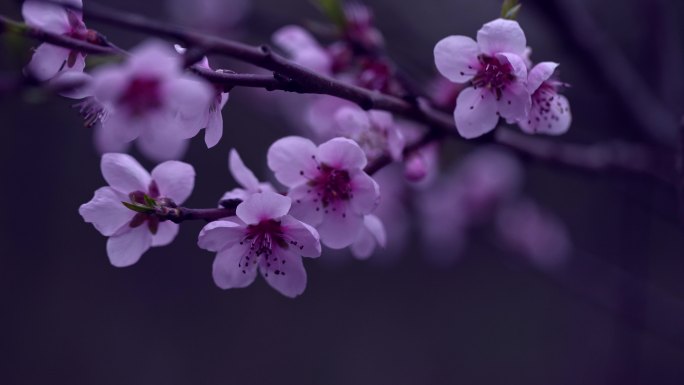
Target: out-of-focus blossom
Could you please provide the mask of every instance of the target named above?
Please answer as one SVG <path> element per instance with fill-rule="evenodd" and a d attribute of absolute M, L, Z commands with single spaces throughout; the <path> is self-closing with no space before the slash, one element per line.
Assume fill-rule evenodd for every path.
<path fill-rule="evenodd" d="M 129 142 L 139 137 L 145 142 L 148 152 L 153 153 L 156 158 L 169 157 L 178 152 L 173 146 L 196 135 L 205 126 L 210 103 L 214 100 L 214 92 L 211 86 L 198 77 L 183 72 L 181 57 L 170 47 L 158 41 L 150 41 L 132 51 L 132 55 L 123 65 L 111 65 L 98 69 L 93 75 L 93 88 L 94 96 L 109 112 L 108 118 L 102 129 L 109 130 L 108 139 L 119 142 Z"/>
<path fill-rule="evenodd" d="M 244 201 L 252 195 L 257 193 L 266 192 L 276 192 L 270 183 L 266 182 L 260 182 L 249 168 L 247 168 L 238 153 L 235 149 L 231 149 L 228 164 L 231 174 L 241 187 L 236 188 L 224 194 L 220 201 L 235 200 Z"/>
<path fill-rule="evenodd" d="M 522 200 L 509 205 L 498 213 L 496 222 L 498 231 L 503 247 L 518 253 L 528 258 L 535 264 L 543 268 L 555 268 L 565 262 L 571 251 L 571 242 L 565 226 L 556 218 L 533 202 L 528 200 Z"/>
<path fill-rule="evenodd" d="M 273 35 L 272 40 L 278 47 L 285 51 L 288 56 L 298 64 L 317 72 L 330 75 L 332 68 L 332 61 L 331 57 L 328 53 L 307 30 L 295 25 L 288 25 L 277 30 Z"/>
<path fill-rule="evenodd" d="M 388 112 L 376 110 L 364 111 L 357 106 L 353 107 L 342 107 L 335 113 L 334 118 L 337 128 L 336 132 L 337 136 L 343 136 L 354 140 L 363 150 L 369 160 L 375 160 L 388 153 L 394 161 L 401 161 L 403 157 L 403 150 L 405 145 L 405 141 L 403 135 L 398 129 L 395 124 L 392 115 Z"/>
<path fill-rule="evenodd" d="M 168 12 L 172 19 L 182 24 L 205 32 L 209 32 L 218 35 L 225 35 L 236 30 L 249 13 L 252 7 L 252 0 L 168 0 L 166 2 Z"/>
<path fill-rule="evenodd" d="M 356 241 L 350 246 L 350 250 L 355 257 L 362 260 L 369 258 L 373 253 L 378 245 L 384 248 L 386 245 L 386 238 L 387 238 L 384 226 L 381 220 L 376 215 L 365 215 L 363 222 L 363 226 Z"/>
<path fill-rule="evenodd" d="M 542 133 L 552 135 L 560 135 L 566 133 L 570 126 L 572 119 L 568 99 L 564 96 L 559 94 L 558 89 L 564 84 L 552 78 L 552 76 L 559 64 L 551 62 L 543 62 L 538 64 L 529 72 L 528 79 L 528 89 L 532 96 L 532 104 L 530 112 L 528 116 L 518 121 L 519 126 L 524 132 L 532 134 Z"/>
<path fill-rule="evenodd" d="M 354 141 L 344 138 L 335 138 L 318 146 L 306 138 L 292 136 L 278 140 L 268 149 L 268 167 L 274 171 L 277 180 L 290 189 L 288 194 L 293 200 L 292 215 L 303 221 L 316 227 L 320 234 L 322 242 L 327 246 L 334 249 L 344 248 L 356 241 L 361 230 L 364 216 L 370 214 L 377 206 L 380 195 L 377 183 L 362 170 L 368 164 L 364 152 Z"/>
<path fill-rule="evenodd" d="M 133 204 L 145 204 L 145 196 L 157 201 L 170 200 L 177 204 L 182 204 L 190 195 L 194 186 L 195 171 L 191 165 L 176 161 L 165 162 L 154 168 L 150 175 L 135 159 L 128 155 L 111 153 L 103 155 L 101 162 L 101 169 L 108 186 L 96 190 L 93 199 L 79 208 L 79 212 L 85 221 L 92 224 L 103 235 L 109 237 L 107 244 L 107 254 L 112 265 L 119 267 L 129 266 L 137 262 L 150 247 L 165 246 L 172 242 L 178 231 L 178 225 L 168 221 L 162 222 L 154 215 L 143 213 L 137 213 L 124 206 L 121 202 L 129 202 Z"/>
<path fill-rule="evenodd" d="M 270 285 L 285 296 L 295 297 L 304 292 L 307 279 L 301 256 L 317 258 L 322 253 L 318 234 L 314 228 L 288 215 L 291 207 L 291 199 L 272 192 L 255 193 L 238 206 L 235 217 L 210 223 L 204 227 L 199 236 L 198 243 L 199 247 L 217 253 L 213 266 L 213 277 L 216 284 L 223 289 L 242 288 L 251 284 L 256 277 L 257 269 Z"/>
<path fill-rule="evenodd" d="M 455 83 L 471 82 L 472 86 L 462 90 L 459 94 L 454 115 L 457 129 L 464 138 L 476 138 L 494 129 L 500 116 L 512 123 L 527 116 L 531 105 L 530 94 L 527 89 L 527 68 L 524 58 L 526 47 L 526 39 L 524 33 L 517 22 L 510 20 L 498 19 L 484 25 L 477 33 L 477 42 L 467 36 L 450 36 L 438 42 L 434 49 L 435 63 L 441 74 Z"/>
<path fill-rule="evenodd" d="M 88 40 L 90 34 L 83 21 L 81 13 L 58 5 L 40 1 L 27 0 L 22 3 L 22 15 L 27 25 L 45 30 L 49 32 L 81 40 Z M 44 81 L 49 80 L 62 71 L 82 71 L 85 67 L 85 55 L 79 51 L 61 47 L 47 43 L 42 43 L 35 51 L 27 69 L 30 74 L 39 80 Z M 82 7 L 82 0 L 68 0 L 63 3 L 77 7 Z"/>

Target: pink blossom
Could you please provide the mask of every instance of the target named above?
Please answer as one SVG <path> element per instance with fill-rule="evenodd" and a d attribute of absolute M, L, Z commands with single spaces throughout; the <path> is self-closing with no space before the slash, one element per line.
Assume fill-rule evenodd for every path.
<path fill-rule="evenodd" d="M 166 145 L 175 144 L 196 135 L 206 122 L 206 112 L 214 94 L 211 86 L 198 77 L 183 72 L 181 57 L 168 46 L 158 41 L 150 41 L 132 51 L 132 55 L 123 65 L 111 65 L 97 70 L 93 75 L 93 88 L 95 97 L 110 113 L 104 128 L 110 132 L 111 137 L 121 142 L 128 142 L 140 137 L 147 143 L 162 153 Z"/>
<path fill-rule="evenodd" d="M 221 200 L 221 201 L 230 200 L 239 200 L 244 201 L 254 194 L 264 192 L 276 192 L 270 183 L 264 182 L 260 182 L 249 168 L 247 168 L 238 153 L 235 149 L 231 149 L 229 157 L 229 169 L 234 179 L 242 188 L 237 188 L 225 193 Z"/>
<path fill-rule="evenodd" d="M 569 256 L 571 249 L 571 242 L 565 226 L 556 218 L 533 202 L 528 200 L 523 200 L 509 205 L 498 213 L 497 220 L 497 230 L 503 246 L 528 258 L 535 264 L 545 268 L 555 268 L 560 266 Z"/>
<path fill-rule="evenodd" d="M 364 111 L 358 107 L 342 107 L 334 114 L 334 119 L 337 124 L 337 135 L 346 137 L 351 139 L 358 143 L 365 153 L 367 158 L 372 160 L 377 159 L 388 153 L 394 161 L 401 161 L 403 158 L 403 150 L 405 146 L 405 141 L 403 135 L 396 127 L 392 115 L 388 112 L 376 110 Z"/>
<path fill-rule="evenodd" d="M 79 212 L 85 221 L 92 224 L 103 235 L 109 237 L 107 244 L 107 253 L 112 265 L 119 267 L 129 266 L 137 262 L 150 247 L 165 246 L 172 242 L 178 231 L 178 225 L 171 222 L 160 222 L 157 217 L 143 213 L 137 213 L 124 206 L 122 202 L 144 204 L 144 194 L 156 200 L 169 199 L 178 204 L 182 204 L 190 195 L 194 186 L 195 171 L 191 165 L 176 161 L 170 161 L 157 165 L 150 174 L 131 155 L 110 153 L 102 156 L 101 169 L 108 186 L 96 190 L 93 199 L 89 202 L 80 206 Z"/>
<path fill-rule="evenodd" d="M 472 86 L 460 91 L 454 115 L 457 130 L 464 138 L 476 138 L 494 129 L 500 116 L 511 122 L 526 117 L 530 109 L 531 101 L 530 94 L 527 89 L 527 68 L 525 63 L 526 39 L 524 33 L 516 21 L 498 19 L 484 25 L 477 33 L 477 42 L 467 36 L 449 36 L 438 42 L 434 49 L 435 63 L 441 74 L 455 83 L 471 82 Z"/>
<path fill-rule="evenodd" d="M 22 14 L 27 25 L 58 34 L 81 40 L 87 40 L 89 33 L 83 22 L 81 13 L 61 6 L 41 1 L 26 0 L 22 5 Z M 49 80 L 62 71 L 83 71 L 85 64 L 85 55 L 81 52 L 46 43 L 43 43 L 36 49 L 26 71 L 39 80 L 44 81 Z M 82 0 L 68 0 L 63 3 L 77 7 L 82 7 Z"/>
<path fill-rule="evenodd" d="M 318 146 L 309 140 L 301 137 L 292 136 L 278 140 L 268 150 L 268 165 L 274 172 L 277 180 L 290 189 L 288 195 L 294 200 L 292 215 L 318 229 L 323 243 L 330 248 L 339 249 L 350 245 L 356 241 L 361 230 L 364 216 L 372 213 L 379 201 L 379 189 L 377 183 L 368 175 L 363 170 L 367 163 L 366 155 L 354 141 L 344 138 L 335 138 Z"/>
<path fill-rule="evenodd" d="M 332 59 L 328 53 L 315 39 L 307 30 L 295 25 L 288 25 L 277 30 L 273 35 L 272 39 L 276 46 L 284 50 L 289 57 L 298 64 L 315 71 L 325 74 L 330 75 L 332 71 Z"/>
<path fill-rule="evenodd" d="M 364 217 L 363 223 L 363 227 L 360 232 L 356 241 L 350 245 L 350 249 L 353 255 L 357 258 L 363 260 L 367 259 L 372 255 L 378 245 L 384 248 L 386 245 L 387 237 L 383 223 L 377 216 L 371 214 Z"/>
<path fill-rule="evenodd" d="M 566 133 L 570 126 L 572 119 L 568 100 L 565 96 L 558 94 L 558 89 L 564 84 L 551 78 L 559 64 L 551 62 L 543 62 L 538 64 L 530 70 L 528 77 L 528 90 L 532 95 L 532 103 L 529 115 L 525 118 L 518 120 L 518 124 L 523 131 L 527 133 L 534 134 L 541 133 L 551 135 L 560 135 Z"/>
<path fill-rule="evenodd" d="M 291 199 L 272 192 L 255 193 L 238 206 L 235 217 L 210 223 L 203 228 L 198 239 L 199 247 L 217 253 L 213 266 L 213 277 L 216 284 L 223 289 L 242 288 L 251 284 L 256 277 L 257 267 L 264 279 L 275 289 L 287 297 L 295 297 L 303 293 L 307 279 L 301 256 L 314 258 L 321 255 L 321 247 L 317 231 L 310 226 L 290 216 Z"/>

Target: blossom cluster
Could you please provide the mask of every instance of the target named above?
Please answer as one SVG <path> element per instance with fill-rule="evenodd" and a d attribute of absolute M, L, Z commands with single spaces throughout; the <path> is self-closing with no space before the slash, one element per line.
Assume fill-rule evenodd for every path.
<path fill-rule="evenodd" d="M 349 101 L 326 95 L 305 95 L 292 105 L 289 98 L 281 100 L 301 135 L 277 139 L 267 151 L 266 162 L 274 178 L 261 181 L 244 163 L 236 150 L 229 152 L 229 171 L 240 186 L 227 191 L 213 209 L 198 237 L 198 247 L 216 253 L 212 272 L 215 283 L 225 289 L 248 287 L 260 273 L 268 284 L 287 297 L 302 295 L 308 281 L 302 258 L 317 258 L 326 249 L 347 249 L 359 259 L 366 259 L 387 245 L 386 255 L 410 238 L 410 230 L 420 234 L 428 255 L 455 255 L 470 230 L 492 223 L 502 244 L 542 265 L 553 266 L 566 257 L 571 245 L 562 224 L 521 193 L 522 169 L 512 158 L 496 149 L 480 150 L 464 157 L 455 171 L 439 174 L 441 146 L 434 142 L 420 142 L 432 128 L 379 109 L 366 110 Z M 84 53 L 45 43 L 37 48 L 25 73 L 58 88 L 64 97 L 82 100 L 78 105 L 88 126 L 96 127 L 97 148 L 102 152 L 101 171 L 108 186 L 100 188 L 79 210 L 83 219 L 108 238 L 106 251 L 112 265 L 120 267 L 134 265 L 149 248 L 171 244 L 179 230 L 179 224 L 196 212 L 182 206 L 195 186 L 194 166 L 180 161 L 190 140 L 204 128 L 206 147 L 217 146 L 223 135 L 222 110 L 230 97 L 224 88 L 196 74 L 213 70 L 207 57 L 189 65 L 185 48 L 150 39 L 124 54 L 122 59 L 87 69 Z M 476 40 L 463 36 L 449 36 L 436 44 L 433 55 L 438 72 L 452 83 L 443 83 L 427 97 L 415 94 L 383 52 L 384 38 L 374 26 L 371 9 L 355 3 L 345 6 L 335 42 L 322 44 L 304 28 L 290 24 L 273 33 L 273 42 L 293 62 L 319 76 L 330 77 L 347 84 L 443 110 L 454 109 L 455 128 L 463 138 L 475 138 L 495 129 L 501 118 L 528 133 L 558 135 L 567 131 L 571 121 L 568 99 L 558 93 L 564 85 L 556 77 L 557 62 L 532 63 L 524 32 L 514 20 L 497 19 L 482 26 Z M 28 0 L 22 7 L 27 25 L 97 44 L 99 34 L 86 28 L 80 11 L 36 0 Z M 149 173 L 126 152 L 134 141 L 142 154 L 159 164 Z M 395 163 L 375 175 L 377 162 Z M 72 0 L 67 4 L 79 8 L 81 0 Z"/>

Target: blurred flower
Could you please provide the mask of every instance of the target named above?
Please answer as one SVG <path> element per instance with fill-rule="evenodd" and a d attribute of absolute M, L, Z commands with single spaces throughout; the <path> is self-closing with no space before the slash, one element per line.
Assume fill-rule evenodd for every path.
<path fill-rule="evenodd" d="M 249 13 L 252 6 L 251 0 L 167 0 L 166 5 L 167 10 L 172 19 L 182 24 L 202 31 L 220 35 L 225 35 L 236 29 Z"/>
<path fill-rule="evenodd" d="M 295 297 L 304 292 L 307 278 L 301 257 L 318 257 L 322 253 L 318 235 L 315 229 L 289 215 L 291 204 L 290 198 L 271 192 L 265 192 L 252 195 L 238 206 L 235 217 L 210 223 L 203 228 L 198 239 L 199 247 L 217 253 L 213 266 L 213 277 L 216 284 L 223 289 L 240 288 L 250 285 L 256 277 L 258 267 L 261 274 L 270 285 L 285 296 Z"/>
<path fill-rule="evenodd" d="M 370 257 L 373 253 L 378 245 L 384 248 L 386 245 L 386 238 L 387 238 L 384 226 L 380 219 L 374 215 L 365 215 L 363 222 L 363 226 L 356 241 L 350 246 L 350 250 L 355 257 L 362 260 Z"/>
<path fill-rule="evenodd" d="M 532 96 L 532 103 L 530 112 L 528 117 L 519 120 L 518 123 L 520 127 L 524 132 L 532 134 L 541 133 L 552 135 L 560 135 L 567 132 L 571 123 L 571 114 L 568 100 L 565 96 L 558 94 L 558 90 L 562 83 L 551 78 L 559 64 L 551 62 L 543 62 L 538 64 L 529 72 L 528 79 L 528 89 Z"/>
<path fill-rule="evenodd" d="M 449 36 L 437 43 L 434 50 L 435 62 L 438 69 L 443 76 L 456 83 L 472 82 L 472 86 L 461 91 L 458 97 L 454 116 L 457 130 L 464 138 L 476 138 L 494 129 L 500 116 L 511 122 L 526 117 L 530 109 L 531 102 L 530 94 L 527 90 L 527 68 L 525 62 L 526 39 L 524 33 L 516 21 L 498 19 L 484 25 L 477 33 L 477 42 L 467 36 Z"/>
<path fill-rule="evenodd" d="M 27 0 L 22 3 L 22 15 L 27 25 L 45 30 L 49 32 L 81 40 L 88 40 L 89 33 L 85 26 L 80 12 L 65 8 L 62 6 L 42 1 Z M 47 43 L 42 43 L 35 51 L 27 69 L 28 73 L 41 81 L 49 80 L 62 71 L 83 71 L 85 64 L 85 55 L 79 51 L 72 50 Z M 82 7 L 82 0 L 67 0 L 65 4 Z"/>
<path fill-rule="evenodd" d="M 129 266 L 137 262 L 150 247 L 165 246 L 172 242 L 178 231 L 178 225 L 170 221 L 160 222 L 156 216 L 141 212 L 137 213 L 123 205 L 122 202 L 129 202 L 133 204 L 145 204 L 145 196 L 156 200 L 170 200 L 177 204 L 182 204 L 190 195 L 194 186 L 195 171 L 191 165 L 176 161 L 165 162 L 154 168 L 150 175 L 135 159 L 128 155 L 111 153 L 103 155 L 101 162 L 102 173 L 109 186 L 98 189 L 91 201 L 80 206 L 79 212 L 85 221 L 92 224 L 103 235 L 109 237 L 107 244 L 107 253 L 112 265 L 119 267 Z"/>
<path fill-rule="evenodd" d="M 249 168 L 247 168 L 235 149 L 231 149 L 229 157 L 229 169 L 233 177 L 243 188 L 237 188 L 225 193 L 221 200 L 221 201 L 232 200 L 239 200 L 244 201 L 252 195 L 261 192 L 275 192 L 275 190 L 269 182 L 260 182 Z"/>
<path fill-rule="evenodd" d="M 403 157 L 403 150 L 405 145 L 405 141 L 403 135 L 395 126 L 392 114 L 384 111 L 375 110 L 365 111 L 356 106 L 352 107 L 344 106 L 336 111 L 333 118 L 336 124 L 336 136 L 342 136 L 354 140 L 363 150 L 369 160 L 375 160 L 388 153 L 394 161 L 401 161 Z"/>
<path fill-rule="evenodd" d="M 377 183 L 362 170 L 368 164 L 365 155 L 359 146 L 351 140 L 344 138 L 335 138 L 316 147 L 314 143 L 305 138 L 292 136 L 278 140 L 268 149 L 268 167 L 274 171 L 277 180 L 290 189 L 288 194 L 294 201 L 292 215 L 301 220 L 316 227 L 320 234 L 322 242 L 327 246 L 334 249 L 344 248 L 356 241 L 361 230 L 364 216 L 371 213 L 377 206 L 380 195 Z"/>
<path fill-rule="evenodd" d="M 323 74 L 330 75 L 332 67 L 332 58 L 328 53 L 307 30 L 295 25 L 288 25 L 277 30 L 273 35 L 272 39 L 276 46 L 284 50 L 289 57 L 296 63 L 309 69 Z"/>

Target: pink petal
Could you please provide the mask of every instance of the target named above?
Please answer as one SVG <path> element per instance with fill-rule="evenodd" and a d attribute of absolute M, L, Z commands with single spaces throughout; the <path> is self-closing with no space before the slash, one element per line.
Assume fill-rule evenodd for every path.
<path fill-rule="evenodd" d="M 131 75 L 127 69 L 112 65 L 107 65 L 93 71 L 93 92 L 96 99 L 101 102 L 107 107 L 112 108 L 116 105 L 129 84 Z"/>
<path fill-rule="evenodd" d="M 278 251 L 274 251 L 273 258 L 277 261 L 285 260 L 285 263 L 281 263 L 276 267 L 268 267 L 266 261 L 262 259 L 259 266 L 261 274 L 269 284 L 272 287 L 282 294 L 288 297 L 293 298 L 303 293 L 306 287 L 307 279 L 307 275 L 301 258 L 295 254 L 289 252 L 285 252 L 281 249 L 275 249 Z M 279 274 L 274 273 L 277 269 Z"/>
<path fill-rule="evenodd" d="M 520 120 L 519 125 L 524 132 L 531 134 L 535 134 L 540 133 L 550 135 L 560 135 L 566 133 L 570 126 L 572 120 L 572 116 L 567 98 L 556 93 L 548 92 L 533 103 L 532 108 L 528 117 Z M 552 100 L 548 101 L 550 107 L 546 107 L 547 100 L 553 96 Z"/>
<path fill-rule="evenodd" d="M 182 59 L 168 43 L 154 39 L 150 39 L 138 45 L 131 51 L 131 55 L 129 59 L 125 64 L 129 71 L 139 76 L 148 76 L 157 78 L 174 80 L 180 76 L 183 64 Z"/>
<path fill-rule="evenodd" d="M 230 248 L 242 241 L 246 237 L 245 225 L 231 220 L 218 220 L 220 221 L 209 222 L 201 231 L 198 237 L 198 246 L 203 249 L 216 252 L 226 248 Z"/>
<path fill-rule="evenodd" d="M 162 197 L 167 197 L 172 199 L 175 203 L 180 205 L 188 199 L 194 187 L 195 177 L 195 169 L 189 164 L 178 161 L 167 161 L 153 168 L 151 173 L 151 177 L 156 184 Z"/>
<path fill-rule="evenodd" d="M 69 32 L 70 28 L 67 12 L 63 7 L 56 5 L 46 3 L 42 1 L 32 1 L 28 0 L 23 2 L 22 7 L 22 15 L 27 25 L 34 27 L 40 28 L 53 33 L 62 34 Z M 73 1 L 69 3 L 80 3 L 80 1 Z M 79 7 L 80 4 L 73 4 Z"/>
<path fill-rule="evenodd" d="M 65 48 L 45 43 L 39 46 L 35 51 L 30 62 L 27 67 L 27 71 L 38 80 L 43 81 L 49 80 L 58 74 L 60 70 L 66 67 L 66 62 L 70 54 L 70 50 Z"/>
<path fill-rule="evenodd" d="M 179 225 L 175 223 L 169 221 L 159 222 L 157 233 L 153 235 L 151 247 L 156 247 L 165 246 L 171 243 L 175 238 L 179 230 Z"/>
<path fill-rule="evenodd" d="M 94 135 L 93 139 L 95 143 L 96 150 L 101 154 L 112 152 L 127 152 L 131 142 L 122 141 L 117 133 L 112 130 L 105 124 L 97 124 L 94 128 Z"/>
<path fill-rule="evenodd" d="M 505 52 L 512 53 L 522 56 L 525 52 L 526 48 L 526 38 L 524 33 L 520 26 L 516 21 L 502 19 L 498 19 L 485 24 L 477 33 L 477 41 L 480 48 L 483 53 L 491 56 L 497 53 Z"/>
<path fill-rule="evenodd" d="M 278 219 L 284 216 L 289 212 L 291 205 L 291 198 L 272 192 L 255 193 L 237 207 L 236 213 L 239 218 L 247 224 L 257 224 L 263 220 Z"/>
<path fill-rule="evenodd" d="M 480 49 L 474 40 L 465 36 L 450 36 L 443 39 L 437 43 L 434 49 L 434 56 L 436 67 L 442 75 L 451 81 L 457 83 L 465 83 L 472 79 L 480 67 L 478 60 Z"/>
<path fill-rule="evenodd" d="M 280 139 L 272 144 L 268 151 L 267 159 L 269 168 L 274 172 L 277 180 L 286 186 L 293 187 L 299 184 L 307 181 L 307 177 L 311 177 L 317 174 L 317 164 L 315 156 L 317 152 L 316 146 L 309 140 L 301 137 L 293 136 Z"/>
<path fill-rule="evenodd" d="M 190 138 L 195 136 L 206 123 L 205 114 L 209 109 L 214 96 L 214 91 L 208 83 L 199 77 L 185 75 L 165 83 L 164 92 L 168 98 L 169 106 L 172 111 L 177 111 L 179 117 L 183 122 L 180 131 L 184 138 Z"/>
<path fill-rule="evenodd" d="M 348 210 L 338 210 L 336 212 L 330 211 L 324 215 L 323 222 L 317 227 L 322 243 L 327 246 L 333 249 L 342 249 L 352 244 L 357 239 L 363 224 L 363 216 L 355 214 Z"/>
<path fill-rule="evenodd" d="M 363 171 L 359 171 L 350 175 L 351 179 L 351 187 L 353 196 L 350 203 L 354 212 L 363 215 L 368 214 L 376 208 L 380 199 L 380 191 L 377 182 Z"/>
<path fill-rule="evenodd" d="M 352 254 L 359 259 L 366 259 L 370 257 L 374 251 L 377 243 L 378 244 L 385 248 L 386 242 L 386 234 L 384 226 L 378 217 L 374 215 L 368 215 L 364 217 L 364 227 L 361 231 L 357 240 L 350 247 Z"/>
<path fill-rule="evenodd" d="M 332 63 L 329 55 L 318 43 L 309 32 L 298 26 L 290 25 L 282 28 L 275 32 L 273 36 L 274 43 L 286 52 L 294 61 L 303 66 L 318 72 L 329 72 Z"/>
<path fill-rule="evenodd" d="M 119 192 L 127 195 L 132 192 L 139 191 L 147 192 L 150 185 L 151 179 L 149 174 L 134 158 L 127 154 L 107 153 L 102 156 L 101 163 L 101 170 L 104 178 L 111 187 Z"/>
<path fill-rule="evenodd" d="M 550 62 L 541 62 L 535 66 L 529 71 L 527 83 L 527 89 L 530 94 L 534 93 L 541 85 L 551 77 L 559 65 L 558 63 Z"/>
<path fill-rule="evenodd" d="M 259 181 L 250 169 L 246 167 L 244 163 L 238 153 L 235 149 L 231 149 L 229 156 L 229 169 L 234 179 L 242 186 L 247 190 L 256 191 L 259 189 Z"/>
<path fill-rule="evenodd" d="M 208 120 L 207 125 L 205 129 L 205 143 L 207 148 L 211 148 L 218 144 L 223 134 L 223 119 L 222 115 L 221 110 L 218 109 L 208 112 Z"/>
<path fill-rule="evenodd" d="M 348 136 L 353 136 L 364 132 L 370 129 L 370 121 L 368 113 L 359 108 L 346 106 L 339 109 L 334 115 L 334 119 L 338 126 L 341 134 Z"/>
<path fill-rule="evenodd" d="M 387 242 L 387 238 L 385 228 L 381 220 L 375 215 L 366 215 L 364 218 L 364 225 L 365 227 L 377 242 L 380 246 L 385 247 Z"/>
<path fill-rule="evenodd" d="M 302 184 L 293 188 L 289 191 L 288 195 L 292 200 L 292 206 L 290 214 L 296 218 L 308 224 L 315 226 L 319 224 L 323 219 L 323 212 L 320 208 L 320 203 L 314 202 L 314 200 L 318 198 L 316 194 L 308 184 Z"/>
<path fill-rule="evenodd" d="M 142 117 L 129 116 L 129 115 L 122 111 L 112 110 L 105 121 L 102 124 L 104 128 L 109 131 L 108 136 L 114 139 L 115 142 L 122 143 L 127 143 L 134 140 L 147 131 L 149 127 L 159 127 L 155 124 L 149 124 L 150 122 L 154 122 L 155 120 Z M 150 151 L 151 155 L 155 151 Z"/>
<path fill-rule="evenodd" d="M 49 85 L 50 88 L 58 89 L 72 88 L 60 92 L 60 95 L 72 99 L 83 99 L 92 96 L 94 92 L 91 75 L 83 72 L 74 70 L 60 71 L 55 77 L 50 80 Z M 81 86 L 75 87 L 72 86 L 77 84 Z"/>
<path fill-rule="evenodd" d="M 281 218 L 281 227 L 282 225 L 284 235 L 288 241 L 293 241 L 297 244 L 289 246 L 297 254 L 306 257 L 314 258 L 321 256 L 321 247 L 318 232 L 311 226 L 296 219 L 288 215 Z"/>
<path fill-rule="evenodd" d="M 344 170 L 349 170 L 362 169 L 367 165 L 367 160 L 363 150 L 359 147 L 357 143 L 352 140 L 345 138 L 334 138 L 320 145 L 318 149 L 318 160 L 323 163 L 333 168 Z"/>
<path fill-rule="evenodd" d="M 190 143 L 189 139 L 183 139 L 182 136 L 173 134 L 168 130 L 163 129 L 167 127 L 154 127 L 151 129 L 145 129 L 138 138 L 136 144 L 141 153 L 151 160 L 157 162 L 180 159 L 186 154 Z"/>
<path fill-rule="evenodd" d="M 80 206 L 79 213 L 87 223 L 92 223 L 97 230 L 104 236 L 112 236 L 120 229 L 131 221 L 136 213 L 124 207 L 122 202 L 129 200 L 127 196 L 116 191 L 109 187 L 102 187 L 95 191 L 94 197 L 87 203 Z"/>
<path fill-rule="evenodd" d="M 476 138 L 489 132 L 495 128 L 499 118 L 497 114 L 497 104 L 496 99 L 490 90 L 483 88 L 477 89 L 470 87 L 463 90 L 459 95 L 457 101 L 457 105 L 454 113 L 456 128 L 461 136 L 467 139 Z"/>
<path fill-rule="evenodd" d="M 231 247 L 219 251 L 213 263 L 212 273 L 215 284 L 222 289 L 243 288 L 248 286 L 253 282 L 256 277 L 257 267 L 257 263 L 250 263 L 244 267 L 242 264 L 242 258 L 248 251 L 248 246 L 244 245 L 236 244 Z"/>
<path fill-rule="evenodd" d="M 118 267 L 126 267 L 135 264 L 146 251 L 150 248 L 152 241 L 152 235 L 146 226 L 138 226 L 140 227 L 126 229 L 123 233 L 110 237 L 107 242 L 107 252 L 111 265 Z"/>

